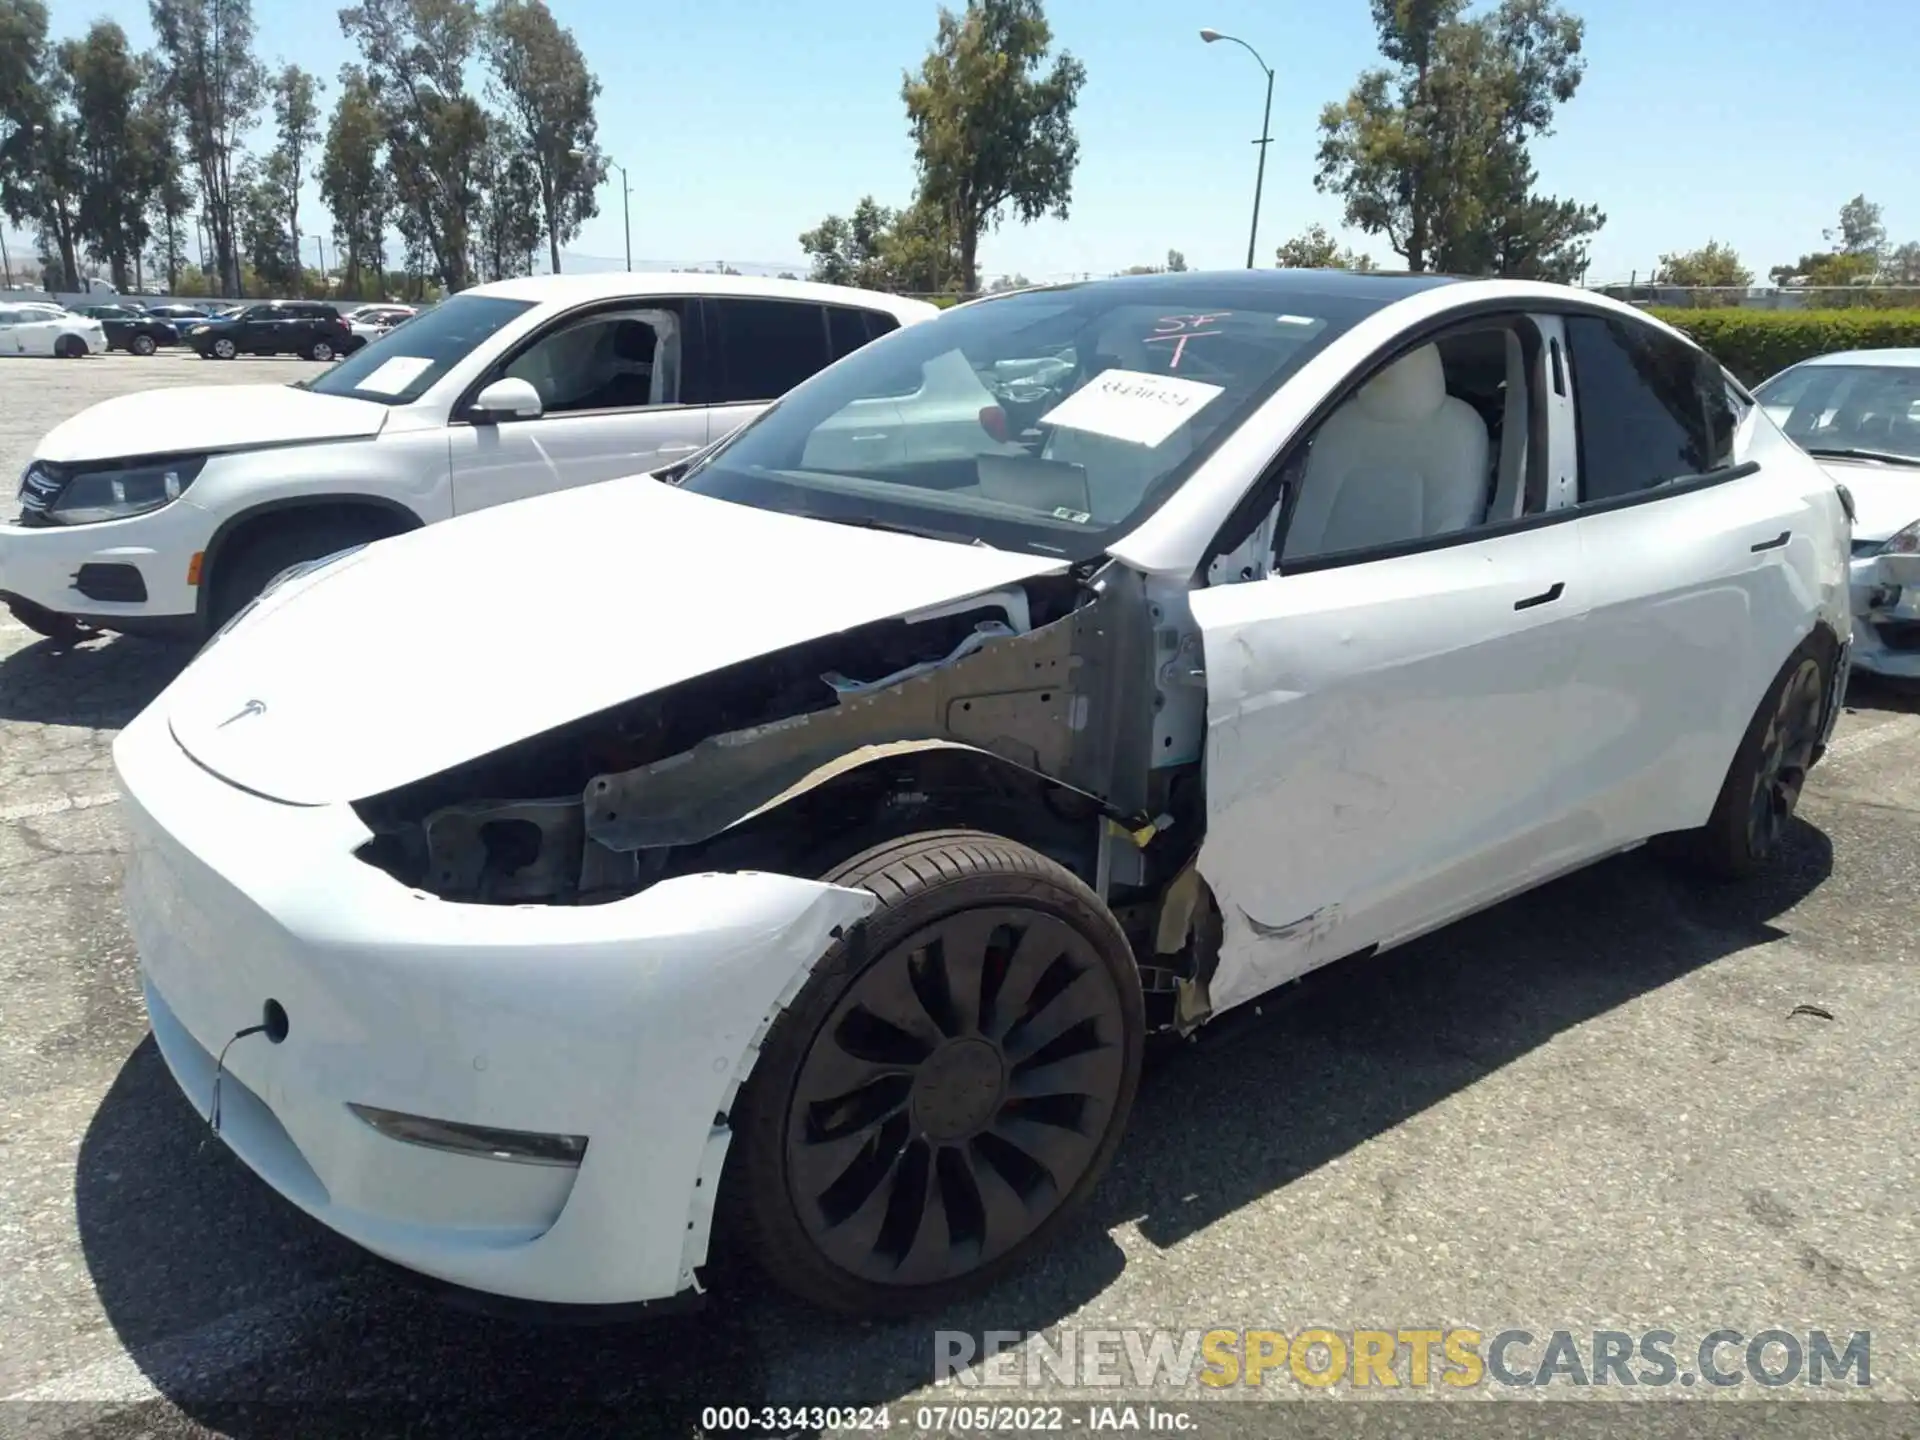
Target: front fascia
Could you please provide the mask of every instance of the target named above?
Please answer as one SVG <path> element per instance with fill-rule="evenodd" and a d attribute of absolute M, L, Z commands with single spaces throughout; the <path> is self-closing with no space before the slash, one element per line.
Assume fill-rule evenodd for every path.
<path fill-rule="evenodd" d="M 245 794 L 194 766 L 150 709 L 114 745 L 129 830 L 127 905 L 166 1058 L 192 1105 L 207 1113 L 215 1053 L 274 998 L 291 1019 L 283 1043 L 244 1039 L 228 1052 L 222 1138 L 275 1189 L 330 1227 L 394 1261 L 460 1285 L 516 1298 L 566 1304 L 611 1304 L 666 1298 L 692 1285 L 726 1130 L 723 1117 L 769 1023 L 800 988 L 835 932 L 872 910 L 873 895 L 782 875 L 684 875 L 622 901 L 591 907 L 501 907 L 445 903 L 398 885 L 351 854 L 366 834 L 349 807 L 286 807 Z M 346 1110 L 350 1101 L 462 1123 L 589 1137 L 586 1155 L 558 1217 L 531 1231 L 433 1221 L 460 1200 L 446 1186 L 486 1186 L 490 1161 L 462 1160 L 425 1169 L 412 1148 L 375 1133 Z M 423 1177 L 409 1189 L 392 1179 L 397 1171 Z"/>

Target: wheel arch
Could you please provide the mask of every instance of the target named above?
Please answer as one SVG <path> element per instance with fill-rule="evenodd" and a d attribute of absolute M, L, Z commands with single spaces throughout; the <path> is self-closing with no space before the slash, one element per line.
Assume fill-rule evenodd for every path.
<path fill-rule="evenodd" d="M 247 541 L 296 519 L 315 520 L 328 516 L 365 520 L 382 532 L 375 538 L 386 538 L 423 527 L 428 521 L 407 505 L 386 496 L 345 492 L 283 497 L 261 502 L 222 520 L 202 552 L 195 612 L 203 629 L 210 615 L 215 582 L 223 562 L 240 553 Z"/>

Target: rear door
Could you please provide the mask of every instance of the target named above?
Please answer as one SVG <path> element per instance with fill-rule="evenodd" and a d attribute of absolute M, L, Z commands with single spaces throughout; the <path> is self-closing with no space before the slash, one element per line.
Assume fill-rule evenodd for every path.
<path fill-rule="evenodd" d="M 1816 570 L 1817 521 L 1797 477 L 1772 473 L 1745 452 L 1742 408 L 1718 365 L 1696 348 L 1635 317 L 1569 314 L 1564 321 L 1575 413 L 1579 518 L 1573 522 L 1591 592 L 1569 722 L 1569 775 L 1596 855 L 1665 831 L 1697 827 L 1709 814 L 1738 740 L 1799 633 L 1809 602 L 1799 574 Z"/>
<path fill-rule="evenodd" d="M 689 297 L 644 297 L 574 312 L 536 333 L 489 371 L 455 409 L 449 437 L 455 512 L 464 513 L 550 491 L 639 474 L 675 463 L 707 444 L 709 381 L 701 337 L 699 301 Z M 476 422 L 466 409 L 489 382 L 504 376 L 528 381 L 542 398 L 543 414 L 533 418 Z"/>

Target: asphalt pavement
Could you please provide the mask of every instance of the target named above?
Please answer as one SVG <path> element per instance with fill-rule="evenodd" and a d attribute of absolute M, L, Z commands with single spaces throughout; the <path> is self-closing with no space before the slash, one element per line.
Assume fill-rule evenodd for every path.
<path fill-rule="evenodd" d="M 894 1433 L 1100 1429 L 1099 1404 L 1151 1400 L 1199 1434 L 1914 1434 L 1920 1412 L 1920 989 L 1914 982 L 1920 855 L 1920 705 L 1860 684 L 1776 868 L 1752 884 L 1708 888 L 1638 853 L 1607 863 L 1388 955 L 1331 969 L 1153 1068 L 1116 1166 L 1078 1229 L 997 1292 L 935 1321 L 859 1326 L 822 1320 L 735 1276 L 694 1317 L 591 1329 L 532 1325 L 457 1309 L 304 1218 L 234 1161 L 170 1081 L 148 1035 L 117 891 L 122 843 L 109 752 L 112 737 L 186 662 L 184 650 L 114 638 L 57 651 L 0 614 L 0 1435 L 382 1434 L 404 1414 L 421 1434 L 725 1434 L 766 1415 L 701 1414 L 707 1407 L 884 1406 Z M 1043 1332 L 1044 1346 L 1099 1332 L 1300 1330 L 1526 1329 L 1513 1366 L 1538 1368 L 1551 1333 L 1675 1331 L 1683 1359 L 1711 1331 L 1871 1334 L 1871 1386 L 1758 1383 L 1659 1392 L 1601 1385 L 1401 1387 L 1389 1397 L 1447 1400 L 1409 1412 L 1342 1385 L 1321 1392 L 1279 1368 L 1262 1389 L 1063 1387 L 1043 1374 L 1004 1390 L 932 1386 L 938 1332 Z M 17 476 L 39 434 L 88 403 L 135 386 L 280 380 L 319 369 L 304 362 L 113 358 L 0 362 L 0 476 Z M 938 1408 L 985 1399 L 1043 1409 L 976 1417 Z M 805 1415 L 771 1418 L 769 1431 L 819 1428 Z M 1588 1400 L 1541 1410 L 1514 1398 Z"/>

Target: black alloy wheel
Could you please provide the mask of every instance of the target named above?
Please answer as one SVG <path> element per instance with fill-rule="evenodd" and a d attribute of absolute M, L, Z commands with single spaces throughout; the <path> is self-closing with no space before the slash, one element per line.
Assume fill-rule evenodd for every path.
<path fill-rule="evenodd" d="M 725 1186 L 762 1268 L 800 1297 L 844 1314 L 897 1314 L 945 1303 L 987 1283 L 1034 1251 L 1091 1192 L 1115 1151 L 1138 1083 L 1144 1028 L 1138 973 L 1119 925 L 1078 878 L 1035 852 L 997 836 L 951 830 L 914 836 L 871 850 L 827 878 L 880 896 L 880 908 L 836 943 L 771 1030 L 736 1116 L 738 1162 Z"/>

